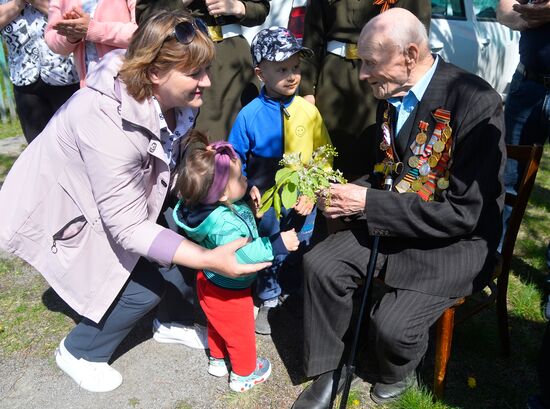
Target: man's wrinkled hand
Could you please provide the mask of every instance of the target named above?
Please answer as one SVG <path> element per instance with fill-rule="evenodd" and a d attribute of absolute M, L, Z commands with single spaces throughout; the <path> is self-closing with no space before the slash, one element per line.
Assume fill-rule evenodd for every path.
<path fill-rule="evenodd" d="M 320 192 L 318 195 L 318 206 L 326 217 L 331 218 L 335 218 L 356 215 L 365 211 L 366 201 L 366 194 L 367 188 L 353 184 L 331 184 L 330 189 L 330 194 L 326 191 Z"/>

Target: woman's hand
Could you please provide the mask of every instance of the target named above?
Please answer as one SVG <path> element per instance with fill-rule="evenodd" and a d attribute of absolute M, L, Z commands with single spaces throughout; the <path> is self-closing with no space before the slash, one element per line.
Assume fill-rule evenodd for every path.
<path fill-rule="evenodd" d="M 237 250 L 245 245 L 250 241 L 246 237 L 238 239 L 209 251 L 207 265 L 202 267 L 213 271 L 227 277 L 233 278 L 254 273 L 270 266 L 269 262 L 253 264 L 242 264 L 238 263 L 235 254 Z"/>
<path fill-rule="evenodd" d="M 74 8 L 70 11 L 63 14 L 64 19 L 56 23 L 53 27 L 59 34 L 65 36 L 70 43 L 75 43 L 81 40 L 85 39 L 90 22 L 90 16 L 80 8 Z"/>
<path fill-rule="evenodd" d="M 238 249 L 244 246 L 249 242 L 248 238 L 243 237 L 211 250 L 206 249 L 196 244 L 189 240 L 182 240 L 173 257 L 172 263 L 199 270 L 205 269 L 213 271 L 229 278 L 233 278 L 254 273 L 270 266 L 270 262 L 251 264 L 242 264 L 238 263 L 235 253 Z"/>
<path fill-rule="evenodd" d="M 204 0 L 207 7 L 209 14 L 215 17 L 223 15 L 233 15 L 239 18 L 244 17 L 246 10 L 244 5 L 241 1 L 237 0 Z"/>
<path fill-rule="evenodd" d="M 308 197 L 303 195 L 300 195 L 297 202 L 293 207 L 296 212 L 300 215 L 305 216 L 309 215 L 312 212 L 314 205 L 313 201 Z"/>
<path fill-rule="evenodd" d="M 290 229 L 292 230 L 281 232 L 280 235 L 282 240 L 286 248 L 289 252 L 296 251 L 298 248 L 300 243 L 297 235 L 295 231 L 295 229 Z"/>

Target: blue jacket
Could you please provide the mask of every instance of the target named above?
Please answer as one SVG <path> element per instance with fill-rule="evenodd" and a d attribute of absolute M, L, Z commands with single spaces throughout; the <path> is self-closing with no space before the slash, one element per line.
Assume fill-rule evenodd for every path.
<path fill-rule="evenodd" d="M 248 178 L 248 186 L 257 186 L 262 193 L 273 185 L 275 174 L 280 167 L 279 163 L 284 153 L 300 152 L 302 160 L 305 164 L 309 160 L 313 151 L 322 145 L 331 144 L 329 136 L 320 114 L 316 107 L 299 96 L 293 96 L 284 101 L 270 98 L 265 93 L 265 88 L 261 89 L 260 95 L 247 105 L 239 112 L 228 139 L 240 157 L 243 165 L 243 172 Z"/>

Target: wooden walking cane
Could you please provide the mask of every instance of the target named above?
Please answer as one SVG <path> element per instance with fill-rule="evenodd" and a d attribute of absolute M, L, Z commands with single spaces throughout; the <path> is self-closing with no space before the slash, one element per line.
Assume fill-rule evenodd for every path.
<path fill-rule="evenodd" d="M 340 409 L 346 409 L 352 380 L 355 369 L 355 356 L 356 356 L 362 323 L 366 307 L 368 304 L 368 295 L 370 292 L 371 284 L 376 264 L 378 254 L 379 236 L 373 236 L 372 246 L 367 268 L 367 273 L 363 290 L 359 313 L 355 329 L 351 348 L 345 368 L 345 375 L 346 377 L 340 405 Z M 385 175 L 384 190 L 390 191 L 393 186 L 393 182 L 392 173 L 402 167 L 401 163 L 394 164 L 388 162 L 383 171 Z M 332 409 L 332 401 L 330 406 Z"/>

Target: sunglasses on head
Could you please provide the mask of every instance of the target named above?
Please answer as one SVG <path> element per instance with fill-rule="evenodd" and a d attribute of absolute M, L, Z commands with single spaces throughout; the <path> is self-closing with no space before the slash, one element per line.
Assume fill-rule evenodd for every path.
<path fill-rule="evenodd" d="M 208 28 L 203 20 L 197 18 L 192 21 L 186 21 L 178 23 L 174 28 L 174 32 L 166 39 L 170 38 L 175 37 L 178 42 L 185 45 L 190 44 L 196 36 L 197 30 L 200 31 L 208 37 L 209 35 Z"/>

